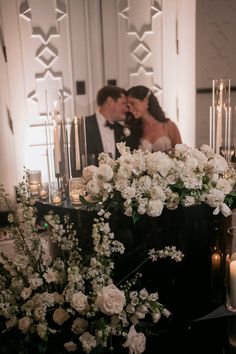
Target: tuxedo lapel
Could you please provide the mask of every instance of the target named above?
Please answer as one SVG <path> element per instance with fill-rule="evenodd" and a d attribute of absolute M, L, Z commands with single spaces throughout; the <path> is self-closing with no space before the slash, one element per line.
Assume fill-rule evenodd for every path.
<path fill-rule="evenodd" d="M 86 129 L 87 145 L 87 149 L 88 153 L 92 153 L 97 154 L 101 153 L 103 151 L 103 147 L 101 137 L 99 128 L 97 123 L 96 116 L 95 114 L 86 118 Z"/>

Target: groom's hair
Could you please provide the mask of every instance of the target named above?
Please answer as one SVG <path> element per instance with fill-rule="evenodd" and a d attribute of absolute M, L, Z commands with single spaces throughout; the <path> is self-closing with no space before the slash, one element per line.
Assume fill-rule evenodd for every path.
<path fill-rule="evenodd" d="M 109 86 L 105 86 L 100 89 L 97 94 L 97 105 L 99 106 L 103 105 L 106 101 L 108 97 L 110 97 L 116 101 L 123 95 L 127 96 L 126 95 L 126 91 L 122 88 L 117 86 L 107 85 Z"/>

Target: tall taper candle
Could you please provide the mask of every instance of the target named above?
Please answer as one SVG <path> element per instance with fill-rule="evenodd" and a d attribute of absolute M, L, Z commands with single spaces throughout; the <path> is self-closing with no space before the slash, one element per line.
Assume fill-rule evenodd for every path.
<path fill-rule="evenodd" d="M 54 158 L 55 174 L 56 176 L 60 174 L 60 167 L 59 163 L 60 157 L 60 146 L 58 132 L 58 128 L 56 122 L 54 122 Z"/>
<path fill-rule="evenodd" d="M 81 166 L 80 153 L 80 144 L 79 140 L 78 125 L 78 119 L 75 115 L 74 121 L 75 137 L 75 153 L 76 169 L 77 171 L 81 170 Z"/>
<path fill-rule="evenodd" d="M 216 132 L 216 153 L 220 154 L 220 149 L 222 146 L 222 133 L 223 115 L 223 84 L 222 81 L 219 85 L 219 99 L 217 105 L 217 113 Z"/>
<path fill-rule="evenodd" d="M 84 150 L 85 162 L 85 166 L 89 165 L 88 164 L 88 160 L 87 147 L 87 143 L 86 128 L 86 119 L 85 117 L 81 117 L 82 121 L 83 132 L 84 146 Z"/>

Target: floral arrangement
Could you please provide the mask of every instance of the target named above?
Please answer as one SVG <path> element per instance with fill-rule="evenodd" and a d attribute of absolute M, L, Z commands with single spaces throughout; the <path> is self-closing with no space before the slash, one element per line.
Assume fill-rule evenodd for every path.
<path fill-rule="evenodd" d="M 9 215 L 10 226 L 8 232 L 12 238 L 15 251 L 14 258 L 0 252 L 0 321 L 2 336 L 7 335 L 13 336 L 18 348 L 18 353 L 26 353 L 26 347 L 32 353 L 59 353 L 74 352 L 99 353 L 112 351 L 113 343 L 112 338 L 119 338 L 122 347 L 128 349 L 130 354 L 139 354 L 145 352 L 146 338 L 144 330 L 147 322 L 157 324 L 162 315 L 167 317 L 171 314 L 159 301 L 158 292 L 149 293 L 145 288 L 135 289 L 137 281 L 141 275 L 138 268 L 129 274 L 118 285 L 113 282 L 114 265 L 113 254 L 121 254 L 125 251 L 122 243 L 116 240 L 109 226 L 110 213 L 100 206 L 92 227 L 93 250 L 91 254 L 85 255 L 79 245 L 80 237 L 73 228 L 68 217 L 61 223 L 58 215 L 50 213 L 45 217 L 49 226 L 48 230 L 40 233 L 37 225 L 36 212 L 34 201 L 29 197 L 25 182 L 19 185 L 17 196 L 17 208 L 15 212 Z M 182 260 L 183 254 L 173 246 L 160 250 L 151 249 L 142 263 L 168 257 L 177 262 Z M 103 162 L 98 171 L 106 176 L 107 182 L 103 187 L 105 202 L 114 190 L 109 189 L 113 169 L 106 164 L 103 157 Z M 8 197 L 1 185 L 0 192 L 0 201 L 9 206 Z M 51 246 L 55 247 L 55 252 L 49 252 Z M 99 197 L 103 193 L 100 187 Z M 118 169 L 114 166 L 118 174 Z"/>
<path fill-rule="evenodd" d="M 15 252 L 14 259 L 0 251 L 0 322 L 2 335 L 15 333 L 19 335 L 19 343 L 23 343 L 23 348 L 30 347 L 29 352 L 48 353 L 84 352 L 93 354 L 112 351 L 114 339 L 119 339 L 120 348 L 127 348 L 130 354 L 139 354 L 145 352 L 148 322 L 158 326 L 158 322 L 162 316 L 167 317 L 171 314 L 159 300 L 158 292 L 149 292 L 144 288 L 138 288 L 142 267 L 145 262 L 154 262 L 162 258 L 169 258 L 173 261 L 180 262 L 184 255 L 173 246 L 168 246 L 161 250 L 150 250 L 140 264 L 117 284 L 114 280 L 115 264 L 115 255 L 125 253 L 124 245 L 115 238 L 109 223 L 111 214 L 118 209 L 135 222 L 143 215 L 154 217 L 160 216 L 164 208 L 172 210 L 204 203 L 212 207 L 215 214 L 221 212 L 226 216 L 230 215 L 235 196 L 233 189 L 236 179 L 234 170 L 230 169 L 226 161 L 222 156 L 215 154 L 209 146 L 203 145 L 199 150 L 180 144 L 168 152 L 150 152 L 138 150 L 132 152 L 122 142 L 118 146 L 120 157 L 113 161 L 106 153 L 99 156 L 99 166 L 89 166 L 84 169 L 81 181 L 81 208 L 95 210 L 96 216 L 93 222 L 92 231 L 93 251 L 85 255 L 80 246 L 80 235 L 76 233 L 68 217 L 61 222 L 59 216 L 51 213 L 45 217 L 48 224 L 48 230 L 40 233 L 37 224 L 36 211 L 33 200 L 29 197 L 25 181 L 19 185 L 17 209 L 8 217 L 12 224 L 8 231 L 13 240 Z M 11 209 L 4 187 L 0 186 L 0 201 Z M 52 247 L 56 252 L 48 251 Z"/>
<path fill-rule="evenodd" d="M 229 167 L 228 163 L 221 155 L 217 154 L 207 145 L 202 145 L 201 149 L 191 148 L 184 144 L 179 144 L 168 152 L 151 152 L 139 150 L 132 151 L 123 143 L 117 144 L 120 156 L 117 160 L 113 160 L 106 154 L 100 154 L 99 166 L 89 166 L 84 169 L 81 181 L 81 201 L 85 207 L 98 209 L 106 207 L 109 211 L 112 207 L 123 208 L 124 214 L 133 217 L 134 221 L 142 215 L 146 214 L 152 217 L 160 216 L 164 207 L 168 209 L 173 210 L 180 206 L 188 207 L 204 203 L 213 208 L 215 215 L 221 212 L 226 216 L 231 214 L 230 208 L 236 195 L 233 190 L 236 180 L 235 170 Z"/>

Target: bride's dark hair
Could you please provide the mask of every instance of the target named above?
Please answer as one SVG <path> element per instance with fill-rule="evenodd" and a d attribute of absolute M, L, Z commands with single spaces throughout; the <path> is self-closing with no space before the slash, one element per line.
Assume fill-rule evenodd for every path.
<path fill-rule="evenodd" d="M 168 121 L 168 118 L 166 118 L 165 114 L 160 105 L 157 98 L 156 97 L 151 90 L 145 86 L 141 85 L 137 85 L 139 86 L 134 86 L 127 90 L 127 96 L 138 99 L 142 101 L 143 100 L 147 97 L 148 99 L 148 111 L 156 120 L 160 122 L 164 122 Z"/>

